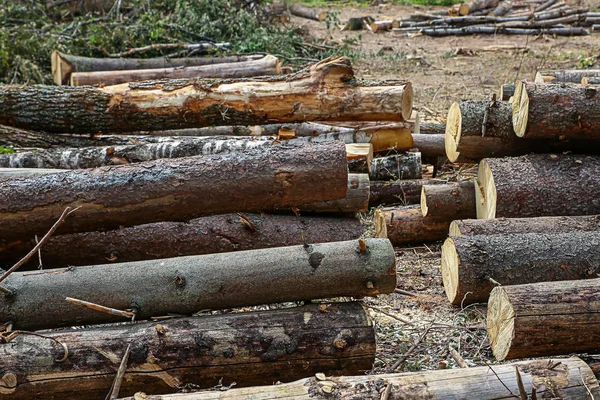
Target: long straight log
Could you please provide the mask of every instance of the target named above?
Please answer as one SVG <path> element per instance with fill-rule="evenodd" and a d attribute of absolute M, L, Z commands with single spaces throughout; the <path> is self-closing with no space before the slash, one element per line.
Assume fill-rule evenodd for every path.
<path fill-rule="evenodd" d="M 473 25 L 460 28 L 451 28 L 441 27 L 429 29 L 422 29 L 420 32 L 424 35 L 437 37 L 450 36 L 455 36 L 478 34 L 495 34 L 518 35 L 539 35 L 543 34 L 561 36 L 582 36 L 589 35 L 589 31 L 581 27 L 540 28 L 508 28 L 500 26 L 480 25 Z"/>
<path fill-rule="evenodd" d="M 435 219 L 450 221 L 459 219 L 476 218 L 476 212 L 474 182 L 460 182 L 458 183 L 450 183 L 443 185 L 424 185 L 422 189 L 421 200 L 421 212 L 424 217 L 430 216 Z"/>
<path fill-rule="evenodd" d="M 421 152 L 407 152 L 409 153 L 376 158 L 373 159 L 369 176 L 371 180 L 387 180 L 410 179 L 421 179 L 422 175 Z"/>
<path fill-rule="evenodd" d="M 431 217 L 423 217 L 419 205 L 415 206 L 407 206 L 383 210 L 387 232 L 387 236 L 393 245 L 402 245 L 412 243 L 417 243 L 440 240 L 447 237 L 450 221 L 438 220 Z M 378 226 L 376 221 L 375 231 L 380 231 L 383 229 Z"/>
<path fill-rule="evenodd" d="M 273 400 L 328 400 L 332 398 L 346 399 L 378 400 L 382 398 L 381 392 L 388 393 L 389 399 L 413 399 L 425 397 L 432 400 L 473 398 L 483 400 L 497 400 L 516 397 L 522 387 L 526 393 L 536 393 L 537 398 L 552 397 L 583 400 L 600 395 L 600 388 L 592 370 L 585 362 L 578 358 L 566 358 L 525 361 L 518 363 L 461 369 L 451 369 L 394 374 L 351 376 L 337 378 L 329 377 L 322 379 L 313 377 L 286 384 L 247 388 L 234 389 L 226 391 L 213 391 L 163 396 L 138 396 L 150 400 L 245 400 L 250 399 Z M 135 400 L 131 397 L 123 400 Z"/>
<path fill-rule="evenodd" d="M 304 204 L 297 206 L 300 211 L 315 212 L 342 213 L 348 213 L 367 212 L 369 208 L 370 188 L 370 182 L 368 174 L 349 174 L 348 179 L 348 187 L 346 196 L 341 199 L 319 202 L 315 202 Z"/>
<path fill-rule="evenodd" d="M 2 345 L 2 377 L 12 373 L 16 379 L 16 386 L 8 388 L 0 385 L 0 396 L 15 399 L 101 399 L 108 393 L 121 357 L 129 344 L 131 352 L 119 393 L 123 396 L 130 396 L 141 390 L 153 393 L 177 393 L 183 385 L 209 389 L 219 384 L 229 385 L 235 382 L 237 387 L 271 384 L 275 381 L 286 382 L 324 372 L 335 375 L 346 374 L 358 374 L 371 369 L 375 354 L 375 334 L 370 320 L 360 303 L 335 303 L 266 311 L 212 315 L 190 318 L 180 318 L 157 322 L 127 324 L 43 333 L 43 337 L 21 334 L 9 343 Z M 54 362 L 62 356 L 62 349 L 53 339 L 67 347 L 69 352 L 64 362 Z"/>
<path fill-rule="evenodd" d="M 295 74 L 285 76 L 230 80 L 207 79 L 149 81 L 94 88 L 84 87 L 28 86 L 7 85 L 0 87 L 0 124 L 51 132 L 72 133 L 122 132 L 174 129 L 219 125 L 253 125 L 271 122 L 330 121 L 400 121 L 409 119 L 412 109 L 412 87 L 410 83 L 359 85 L 350 81 L 355 77 L 349 61 L 345 56 L 325 60 Z"/>
<path fill-rule="evenodd" d="M 3 282 L 15 295 L 11 297 L 0 296 L 0 321 L 14 321 L 15 329 L 38 329 L 119 321 L 119 317 L 76 306 L 65 301 L 65 297 L 80 299 L 118 310 L 134 309 L 138 320 L 173 313 L 188 315 L 206 309 L 218 309 L 303 300 L 330 298 L 343 296 L 360 297 L 392 292 L 396 286 L 395 257 L 392 245 L 388 239 L 366 239 L 367 250 L 361 253 L 358 240 L 245 251 L 92 266 L 73 267 L 68 269 L 45 270 L 40 272 L 14 272 Z"/>
<path fill-rule="evenodd" d="M 303 5 L 299 3 L 295 3 L 290 5 L 289 9 L 291 14 L 297 16 L 308 19 L 311 19 L 316 21 L 320 21 L 325 20 L 326 16 L 326 12 L 320 12 L 312 8 Z"/>
<path fill-rule="evenodd" d="M 427 157 L 446 157 L 445 146 L 445 134 L 413 134 L 413 147 L 419 150 L 422 156 Z"/>
<path fill-rule="evenodd" d="M 181 221 L 204 215 L 294 207 L 311 202 L 342 199 L 347 193 L 348 171 L 344 144 L 335 142 L 300 146 L 284 144 L 245 152 L 184 158 L 175 160 L 159 160 L 136 164 L 51 174 L 35 178 L 10 180 L 0 185 L 0 243 L 31 238 L 36 234 L 41 235 L 57 220 L 67 206 L 80 208 L 58 228 L 57 234 L 63 233 L 113 229 L 123 226 L 130 226 L 159 221 Z"/>
<path fill-rule="evenodd" d="M 506 235 L 532 233 L 564 233 L 586 231 L 600 231 L 600 216 L 596 215 L 591 215 L 587 216 L 568 216 L 525 218 L 506 218 L 484 219 L 475 219 L 457 220 L 452 222 L 449 229 L 449 235 L 452 237 L 463 236 L 493 235 Z"/>
<path fill-rule="evenodd" d="M 438 185 L 448 183 L 444 180 L 434 179 L 417 179 L 413 180 L 383 181 L 370 181 L 370 192 L 369 207 L 387 206 L 400 204 L 403 205 L 410 205 L 419 204 L 421 200 L 421 194 L 423 185 Z"/>
<path fill-rule="evenodd" d="M 513 285 L 537 282 L 584 279 L 595 278 L 600 270 L 600 231 L 584 232 L 572 231 L 565 233 L 533 233 L 502 235 L 459 236 L 447 239 L 442 248 L 442 274 L 445 291 L 451 303 L 455 305 L 467 304 L 486 301 L 495 284 Z"/>
<path fill-rule="evenodd" d="M 551 71 L 540 71 L 536 73 L 535 82 L 538 83 L 556 83 L 561 82 L 580 83 L 583 77 L 600 77 L 600 69 L 587 69 L 585 70 L 573 70 Z"/>
<path fill-rule="evenodd" d="M 33 168 L 0 168 L 0 181 L 3 180 L 19 178 L 24 178 L 41 176 L 54 173 L 66 172 L 70 170 L 55 169 Z"/>
<path fill-rule="evenodd" d="M 597 195 L 600 191 L 600 157 L 594 156 L 567 154 L 540 154 L 498 159 L 485 159 L 480 162 L 476 187 L 477 218 L 485 219 L 502 217 L 515 218 L 554 216 L 591 215 L 600 213 L 600 202 Z"/>
<path fill-rule="evenodd" d="M 594 332 L 600 322 L 600 279 L 577 281 L 549 282 L 523 285 L 498 287 L 493 290 L 488 305 L 487 329 L 493 353 L 498 360 L 578 353 L 596 352 L 600 350 L 600 338 Z"/>
<path fill-rule="evenodd" d="M 268 55 L 260 59 L 255 60 L 231 63 L 184 67 L 177 67 L 150 69 L 144 69 L 113 71 L 75 72 L 71 74 L 70 83 L 71 86 L 97 85 L 114 85 L 129 82 L 148 80 L 169 79 L 208 78 L 239 78 L 259 76 L 269 76 L 281 74 L 281 65 L 276 56 Z"/>

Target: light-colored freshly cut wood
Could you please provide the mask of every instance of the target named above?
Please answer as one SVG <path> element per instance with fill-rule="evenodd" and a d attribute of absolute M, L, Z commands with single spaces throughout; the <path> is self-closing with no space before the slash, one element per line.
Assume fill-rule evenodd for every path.
<path fill-rule="evenodd" d="M 594 373 L 586 363 L 577 357 L 567 358 L 532 360 L 509 364 L 477 367 L 465 369 L 450 369 L 394 374 L 350 376 L 340 378 L 320 376 L 280 385 L 234 389 L 226 391 L 210 391 L 195 393 L 153 396 L 140 393 L 135 399 L 131 397 L 123 400 L 246 400 L 250 399 L 271 400 L 316 400 L 343 399 L 384 400 L 382 393 L 387 393 L 388 399 L 417 399 L 424 398 L 433 400 L 458 399 L 497 400 L 517 397 L 521 386 L 528 395 L 535 390 L 537 398 L 555 398 L 584 400 L 600 396 L 600 390 Z"/>
<path fill-rule="evenodd" d="M 75 72 L 71 73 L 70 82 L 70 86 L 97 85 L 114 85 L 129 82 L 148 80 L 171 79 L 206 78 L 239 78 L 259 76 L 269 76 L 281 74 L 281 65 L 276 56 L 268 55 L 260 59 L 223 64 L 218 64 L 197 66 L 126 70 L 81 72 Z"/>
<path fill-rule="evenodd" d="M 461 182 L 459 183 L 450 183 L 443 185 L 434 185 L 430 186 L 426 185 L 422 186 L 421 201 L 421 212 L 424 217 L 430 216 L 435 219 L 440 219 L 450 221 L 458 219 L 475 218 L 476 216 L 474 182 Z"/>
<path fill-rule="evenodd" d="M 573 70 L 551 71 L 539 71 L 536 73 L 535 80 L 536 83 L 556 83 L 561 82 L 580 83 L 583 77 L 600 77 L 600 69 L 586 69 L 584 70 Z"/>
<path fill-rule="evenodd" d="M 13 387 L 0 384 L 0 397 L 18 400 L 42 398 L 53 400 L 103 399 L 110 389 L 125 349 L 130 345 L 131 351 L 119 393 L 123 396 L 130 396 L 141 390 L 153 393 L 177 393 L 184 384 L 197 388 L 210 388 L 220 384 L 229 385 L 235 382 L 237 387 L 272 384 L 273 380 L 287 382 L 320 373 L 335 374 L 359 374 L 372 368 L 376 347 L 374 330 L 370 319 L 360 303 L 311 304 L 301 307 L 265 311 L 211 315 L 189 318 L 178 318 L 156 322 L 132 323 L 46 332 L 41 336 L 21 334 L 7 344 L 2 343 L 2 371 L 0 377 L 12 374 L 16 377 Z M 65 361 L 57 362 L 64 350 L 60 344 L 69 351 Z"/>
<path fill-rule="evenodd" d="M 400 25 L 399 21 L 395 19 L 390 19 L 392 20 L 387 20 L 375 21 L 370 24 L 371 30 L 375 32 L 392 30 L 390 29 L 394 28 L 398 28 Z"/>
<path fill-rule="evenodd" d="M 497 7 L 500 0 L 474 0 L 469 2 L 464 3 L 456 4 L 450 8 L 450 15 L 456 15 L 465 16 L 481 10 L 493 8 Z"/>
<path fill-rule="evenodd" d="M 447 235 L 450 221 L 439 220 L 429 217 L 423 217 L 419 205 L 413 205 L 386 209 L 383 209 L 384 220 L 379 221 L 375 220 L 375 231 L 381 231 L 386 230 L 388 239 L 395 245 L 403 245 L 411 243 L 419 243 L 444 239 Z M 385 222 L 385 229 L 381 226 Z"/>
<path fill-rule="evenodd" d="M 573 353 L 593 353 L 600 350 L 600 337 L 595 333 L 600 321 L 600 279 L 549 282 L 497 287 L 492 291 L 488 304 L 487 328 L 493 353 L 497 360 L 535 357 Z"/>
<path fill-rule="evenodd" d="M 352 144 L 346 144 L 346 154 L 349 165 L 349 170 L 352 172 L 358 172 L 362 173 L 366 172 L 370 173 L 372 169 L 373 152 L 373 148 L 372 144 L 368 143 L 354 143 Z"/>

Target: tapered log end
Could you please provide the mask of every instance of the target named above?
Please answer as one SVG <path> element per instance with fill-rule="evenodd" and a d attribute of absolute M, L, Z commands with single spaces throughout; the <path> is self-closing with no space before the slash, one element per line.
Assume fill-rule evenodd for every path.
<path fill-rule="evenodd" d="M 454 238 L 447 238 L 442 247 L 441 267 L 441 271 L 444 288 L 449 301 L 454 305 L 460 305 L 462 298 L 459 298 L 458 293 L 459 280 L 458 271 L 460 261 L 456 250 Z"/>
<path fill-rule="evenodd" d="M 444 140 L 445 144 L 446 155 L 450 162 L 455 162 L 458 158 L 460 154 L 457 150 L 461 135 L 462 125 L 462 116 L 459 104 L 458 102 L 454 102 L 451 106 L 448 113 L 446 124 L 445 136 Z"/>
<path fill-rule="evenodd" d="M 516 85 L 512 103 L 512 109 L 513 129 L 518 137 L 523 137 L 526 131 L 528 122 L 529 99 L 524 82 L 518 82 Z"/>
<path fill-rule="evenodd" d="M 468 15 L 470 10 L 470 8 L 468 4 L 464 3 L 459 6 L 459 15 L 464 16 Z"/>
<path fill-rule="evenodd" d="M 401 107 L 401 113 L 403 121 L 408 121 L 412 115 L 413 105 L 413 98 L 414 96 L 412 84 L 410 82 L 406 82 L 402 96 Z"/>
<path fill-rule="evenodd" d="M 488 303 L 487 328 L 489 338 L 494 356 L 500 361 L 506 359 L 510 350 L 514 335 L 514 323 L 515 313 L 504 287 L 496 287 L 491 292 Z"/>
<path fill-rule="evenodd" d="M 449 228 L 449 236 L 452 237 L 457 237 L 462 236 L 462 233 L 460 229 L 459 223 L 456 221 L 452 221 Z"/>
<path fill-rule="evenodd" d="M 420 202 L 421 210 L 423 217 L 427 216 L 428 210 L 426 196 L 426 190 L 425 186 L 423 186 L 421 192 L 421 198 Z"/>
<path fill-rule="evenodd" d="M 492 172 L 488 163 L 485 159 L 480 162 L 479 167 L 477 180 L 475 182 L 475 195 L 477 215 L 477 219 L 493 219 L 496 215 L 496 206 L 497 196 L 495 184 Z"/>

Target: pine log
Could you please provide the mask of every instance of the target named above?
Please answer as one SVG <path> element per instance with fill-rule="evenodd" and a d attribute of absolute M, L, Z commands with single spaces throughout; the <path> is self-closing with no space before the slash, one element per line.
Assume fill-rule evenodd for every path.
<path fill-rule="evenodd" d="M 525 138 L 548 138 L 556 140 L 562 140 L 566 138 L 579 139 L 600 139 L 600 95 L 597 88 L 567 83 L 555 84 L 518 82 L 516 88 L 513 104 L 513 125 L 517 136 Z"/>
<path fill-rule="evenodd" d="M 542 4 L 534 9 L 534 12 L 540 12 L 552 6 L 559 1 L 557 0 L 547 0 Z"/>
<path fill-rule="evenodd" d="M 499 97 L 501 101 L 511 101 L 509 100 L 513 97 L 515 90 L 515 84 L 503 84 L 500 89 Z"/>
<path fill-rule="evenodd" d="M 66 172 L 69 170 L 55 169 L 33 168 L 0 168 L 0 181 L 5 180 L 18 178 L 22 178 L 35 177 L 55 173 Z"/>
<path fill-rule="evenodd" d="M 412 85 L 408 83 L 359 85 L 350 81 L 354 76 L 349 60 L 343 56 L 325 60 L 293 75 L 233 80 L 205 79 L 148 81 L 95 88 L 84 87 L 30 86 L 7 85 L 0 87 L 0 124 L 59 133 L 128 132 L 143 130 L 176 129 L 217 125 L 253 125 L 271 122 L 292 122 L 322 120 L 335 121 L 353 120 L 364 121 L 400 121 L 408 119 L 412 110 Z"/>
<path fill-rule="evenodd" d="M 491 291 L 497 283 L 504 285 L 514 285 L 537 282 L 584 279 L 595 278 L 600 270 L 600 231 L 582 232 L 573 231 L 565 233 L 536 233 L 497 235 L 460 236 L 447 239 L 442 248 L 442 275 L 446 294 L 451 303 L 455 305 L 468 304 L 486 301 Z"/>
<path fill-rule="evenodd" d="M 291 14 L 300 17 L 317 21 L 321 21 L 326 19 L 326 12 L 320 12 L 310 7 L 305 6 L 299 3 L 295 3 L 290 5 L 289 9 Z"/>
<path fill-rule="evenodd" d="M 600 85 L 600 77 L 583 77 L 581 83 L 583 85 Z"/>
<path fill-rule="evenodd" d="M 297 206 L 300 211 L 315 212 L 342 213 L 346 213 L 367 212 L 369 207 L 370 189 L 370 182 L 368 174 L 348 174 L 348 187 L 346 196 L 341 199 L 319 202 L 315 202 L 304 204 Z"/>
<path fill-rule="evenodd" d="M 372 169 L 373 151 L 373 146 L 369 143 L 358 143 L 354 144 L 346 144 L 346 152 L 348 163 L 348 168 L 350 172 L 359 173 L 370 173 Z"/>
<path fill-rule="evenodd" d="M 548 282 L 511 286 L 502 286 L 494 289 L 490 297 L 488 308 L 487 328 L 493 353 L 498 360 L 578 353 L 596 352 L 600 350 L 600 337 L 594 333 L 600 323 L 600 279 L 574 281 Z"/>
<path fill-rule="evenodd" d="M 387 237 L 393 245 L 402 245 L 412 243 L 417 243 L 440 240 L 447 237 L 450 221 L 439 220 L 429 217 L 423 217 L 419 206 L 405 206 L 396 208 L 383 210 L 387 232 Z M 380 231 L 382 228 L 378 226 L 376 221 L 375 231 Z"/>
<path fill-rule="evenodd" d="M 445 134 L 413 134 L 413 147 L 417 149 L 424 157 L 446 157 L 445 146 Z"/>
<path fill-rule="evenodd" d="M 510 28 L 493 25 L 474 25 L 459 28 L 439 27 L 428 29 L 422 29 L 420 32 L 424 35 L 436 37 L 453 36 L 480 34 L 495 34 L 518 35 L 540 35 L 544 34 L 548 35 L 565 36 L 584 36 L 589 35 L 589 31 L 581 27 L 567 27 L 545 28 Z"/>
<path fill-rule="evenodd" d="M 407 152 L 409 153 L 376 158 L 373 159 L 369 176 L 371 180 L 376 180 L 421 179 L 422 175 L 421 152 Z"/>
<path fill-rule="evenodd" d="M 141 390 L 153 393 L 178 393 L 183 386 L 192 386 L 198 389 L 217 386 L 221 379 L 224 386 L 236 382 L 236 387 L 271 384 L 275 381 L 286 382 L 324 372 L 331 374 L 359 374 L 372 368 L 376 349 L 375 334 L 371 321 L 360 303 L 338 303 L 334 304 L 312 304 L 301 307 L 266 311 L 213 315 L 134 324 L 125 324 L 47 332 L 42 336 L 21 335 L 1 347 L 3 375 L 15 374 L 17 386 L 10 388 L 0 386 L 0 395 L 13 399 L 102 399 L 109 391 L 121 358 L 127 346 L 131 344 L 131 352 L 120 391 L 121 396 L 130 396 Z M 69 355 L 63 363 L 55 362 L 63 350 L 53 339 L 68 347 Z"/>
<path fill-rule="evenodd" d="M 551 71 L 539 71 L 536 73 L 535 80 L 536 83 L 556 83 L 561 82 L 580 83 L 583 77 L 600 77 L 600 69 L 587 69 L 585 70 L 573 70 Z"/>
<path fill-rule="evenodd" d="M 386 31 L 390 30 L 393 28 L 398 28 L 400 25 L 398 21 L 399 20 L 393 19 L 391 20 L 387 20 L 375 21 L 370 24 L 371 30 L 375 32 Z"/>
<path fill-rule="evenodd" d="M 600 213 L 600 200 L 597 195 L 600 191 L 600 157 L 568 154 L 540 154 L 498 159 L 485 159 L 480 162 L 475 191 L 476 195 L 477 217 L 484 219 L 503 217 L 514 218 L 553 216 L 591 215 Z"/>
<path fill-rule="evenodd" d="M 470 14 L 477 11 L 489 8 L 494 8 L 498 6 L 499 0 L 475 0 L 465 3 L 456 4 L 450 9 L 454 10 L 450 12 L 451 16 L 453 14 L 463 15 L 462 16 Z"/>
<path fill-rule="evenodd" d="M 370 192 L 369 207 L 387 206 L 400 204 L 403 205 L 410 205 L 419 204 L 421 200 L 421 194 L 423 185 L 438 185 L 448 183 L 444 180 L 432 179 L 417 179 L 413 180 L 383 181 L 370 181 Z"/>
<path fill-rule="evenodd" d="M 71 74 L 70 82 L 70 86 L 98 85 L 114 85 L 129 82 L 149 80 L 170 79 L 207 78 L 239 78 L 261 76 L 269 76 L 281 74 L 281 65 L 276 56 L 268 55 L 260 59 L 255 60 L 231 63 L 199 66 L 131 70 L 113 71 L 75 72 Z"/>
<path fill-rule="evenodd" d="M 577 357 L 567 358 L 534 360 L 502 365 L 486 366 L 464 369 L 450 369 L 394 374 L 380 374 L 340 377 L 311 377 L 287 384 L 235 389 L 224 391 L 212 391 L 164 396 L 140 395 L 134 399 L 159 400 L 245 400 L 251 399 L 272 400 L 320 400 L 339 399 L 348 400 L 419 399 L 424 398 L 432 400 L 461 399 L 497 400 L 517 397 L 521 386 L 526 394 L 535 392 L 537 398 L 585 399 L 594 398 L 600 395 L 600 388 L 592 370 L 585 362 Z M 131 397 L 123 400 L 135 400 Z"/>
<path fill-rule="evenodd" d="M 145 59 L 119 58 L 96 58 L 84 57 L 66 54 L 55 50 L 51 55 L 51 68 L 54 81 L 56 85 L 66 85 L 70 83 L 71 73 L 81 72 L 104 71 L 129 70 L 151 69 L 187 67 L 242 62 L 263 59 L 264 55 L 235 56 L 202 58 L 198 57 L 190 58 L 174 58 L 164 57 Z"/>
<path fill-rule="evenodd" d="M 506 15 L 511 9 L 513 5 L 513 1 L 511 0 L 501 0 L 494 10 L 490 14 L 496 17 Z"/>
<path fill-rule="evenodd" d="M 66 172 L 27 179 L 13 179 L 0 185 L 0 243 L 26 239 L 45 233 L 55 222 L 67 206 L 80 208 L 59 227 L 56 234 L 114 229 L 120 226 L 130 226 L 159 221 L 180 221 L 206 215 L 293 207 L 311 202 L 340 199 L 346 195 L 348 176 L 344 144 L 335 142 L 299 146 L 285 144 L 237 153 L 191 157 L 174 160 L 159 160 L 136 164 Z"/>
<path fill-rule="evenodd" d="M 430 216 L 432 218 L 442 220 L 451 221 L 459 219 L 475 218 L 476 214 L 474 182 L 456 182 L 443 185 L 424 185 L 422 189 L 421 200 L 421 212 L 424 217 Z"/>
<path fill-rule="evenodd" d="M 452 237 L 460 236 L 495 235 L 505 235 L 535 233 L 563 233 L 587 231 L 600 231 L 600 215 L 591 215 L 589 216 L 568 216 L 525 218 L 511 218 L 477 219 L 457 220 L 452 222 L 449 229 L 449 235 Z"/>

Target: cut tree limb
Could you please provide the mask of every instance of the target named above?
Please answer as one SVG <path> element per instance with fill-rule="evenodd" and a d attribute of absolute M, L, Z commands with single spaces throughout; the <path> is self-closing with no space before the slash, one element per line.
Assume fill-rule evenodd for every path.
<path fill-rule="evenodd" d="M 536 73 L 535 80 L 536 83 L 556 83 L 561 82 L 580 83 L 582 78 L 587 77 L 600 77 L 600 69 L 587 69 L 585 70 L 573 70 L 551 71 L 540 71 Z"/>
<path fill-rule="evenodd" d="M 422 189 L 421 200 L 421 211 L 423 216 L 442 220 L 451 221 L 459 219 L 476 218 L 475 191 L 473 182 L 461 182 L 459 183 L 450 183 L 443 185 L 424 185 Z"/>
<path fill-rule="evenodd" d="M 451 8 L 450 14 L 467 15 L 477 11 L 490 8 L 494 8 L 498 6 L 499 0 L 475 0 L 465 3 L 457 4 Z"/>
<path fill-rule="evenodd" d="M 343 296 L 360 297 L 393 292 L 396 286 L 395 253 L 388 239 L 366 239 L 367 252 L 360 252 L 358 240 L 265 249 L 124 263 L 30 272 L 12 273 L 5 282 L 16 295 L 9 298 L 0 295 L 0 321 L 13 321 L 15 329 L 36 329 L 119 321 L 118 317 L 75 306 L 63 300 L 67 296 L 122 310 L 133 309 L 138 320 L 171 313 L 190 314 L 206 309 L 218 309 L 292 301 L 331 298 Z"/>
<path fill-rule="evenodd" d="M 589 35 L 589 31 L 581 27 L 567 27 L 545 28 L 510 28 L 493 25 L 474 25 L 459 28 L 441 27 L 419 30 L 424 35 L 437 37 L 450 36 L 455 36 L 478 34 L 495 34 L 518 35 L 541 35 L 543 34 L 561 36 L 584 36 Z"/>
<path fill-rule="evenodd" d="M 387 230 L 387 236 L 393 245 L 400 245 L 440 240 L 447 237 L 450 221 L 438 220 L 428 217 L 423 217 L 419 206 L 407 206 L 390 209 L 384 209 L 385 223 Z M 375 231 L 380 230 L 376 221 Z"/>
<path fill-rule="evenodd" d="M 0 395 L 16 399 L 100 399 L 109 391 L 122 354 L 127 346 L 132 347 L 120 392 L 125 397 L 142 390 L 156 394 L 165 393 L 177 393 L 183 385 L 191 385 L 195 388 L 211 388 L 221 383 L 229 385 L 235 382 L 237 387 L 272 384 L 273 380 L 285 382 L 323 372 L 330 374 L 358 374 L 371 369 L 375 354 L 375 333 L 370 319 L 360 303 L 337 303 L 333 304 L 314 304 L 293 308 L 265 311 L 211 315 L 189 318 L 179 318 L 157 322 L 113 325 L 43 333 L 43 337 L 22 334 L 2 346 L 2 374 L 13 373 L 16 377 L 16 385 L 10 389 L 0 385 Z M 59 363 L 53 361 L 62 350 L 53 340 L 66 345 L 70 352 L 65 362 Z"/>
<path fill-rule="evenodd" d="M 572 353 L 592 353 L 600 350 L 600 339 L 593 333 L 600 322 L 600 279 L 576 281 L 547 282 L 522 285 L 497 287 L 492 291 L 488 305 L 487 327 L 493 354 L 499 360 L 534 357 Z"/>
<path fill-rule="evenodd" d="M 413 134 L 413 147 L 417 149 L 423 157 L 446 157 L 445 146 L 445 134 Z"/>
<path fill-rule="evenodd" d="M 326 12 L 319 12 L 312 8 L 303 5 L 299 3 L 295 3 L 289 6 L 289 10 L 291 14 L 300 17 L 317 21 L 321 21 L 326 19 Z"/>
<path fill-rule="evenodd" d="M 311 202 L 342 199 L 347 193 L 348 172 L 344 144 L 336 142 L 299 146 L 286 144 L 238 153 L 191 157 L 174 160 L 159 160 L 136 164 L 51 174 L 35 178 L 9 180 L 0 185 L 0 234 L 3 242 L 28 239 L 47 230 L 66 206 L 81 207 L 76 216 L 61 226 L 58 233 L 104 230 L 152 222 L 185 220 L 204 215 L 293 207 Z"/>
<path fill-rule="evenodd" d="M 413 180 L 383 181 L 370 181 L 370 195 L 369 206 L 372 207 L 395 205 L 399 204 L 404 205 L 408 205 L 419 204 L 421 200 L 421 194 L 423 185 L 438 185 L 448 183 L 444 180 L 432 179 L 417 179 Z"/>

